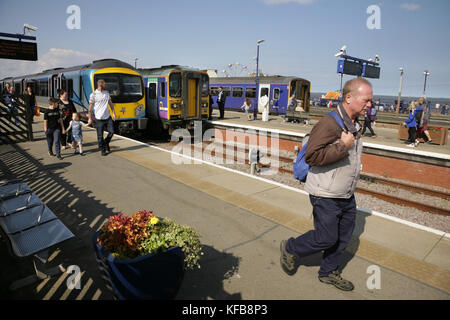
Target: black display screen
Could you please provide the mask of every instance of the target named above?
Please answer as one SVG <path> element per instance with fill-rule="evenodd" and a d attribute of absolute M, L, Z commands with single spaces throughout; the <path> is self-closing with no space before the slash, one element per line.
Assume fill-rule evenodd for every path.
<path fill-rule="evenodd" d="M 368 78 L 373 78 L 378 79 L 380 75 L 380 67 L 368 65 L 366 65 L 365 70 L 365 74 L 364 76 Z"/>
<path fill-rule="evenodd" d="M 362 64 L 354 62 L 349 61 L 345 60 L 347 61 L 344 61 L 343 73 L 347 75 L 350 75 L 361 76 L 362 72 Z"/>

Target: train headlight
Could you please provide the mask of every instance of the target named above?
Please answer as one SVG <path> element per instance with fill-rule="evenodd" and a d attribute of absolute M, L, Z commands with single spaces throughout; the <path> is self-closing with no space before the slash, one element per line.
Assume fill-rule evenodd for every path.
<path fill-rule="evenodd" d="M 202 103 L 202 107 L 205 108 L 209 107 L 208 106 L 208 104 L 206 103 Z"/>
<path fill-rule="evenodd" d="M 141 115 L 145 110 L 144 111 L 144 107 L 142 104 L 140 105 L 139 106 L 135 108 L 135 117 L 137 117 Z"/>
<path fill-rule="evenodd" d="M 175 110 L 180 109 L 181 105 L 178 103 L 172 103 L 171 106 L 171 108 Z"/>

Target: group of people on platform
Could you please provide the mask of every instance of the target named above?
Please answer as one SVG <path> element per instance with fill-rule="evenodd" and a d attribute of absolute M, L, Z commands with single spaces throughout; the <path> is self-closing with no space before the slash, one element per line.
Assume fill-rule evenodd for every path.
<path fill-rule="evenodd" d="M 426 138 L 426 143 L 431 143 L 432 141 L 430 134 L 428 130 L 428 123 L 430 116 L 431 111 L 428 107 L 424 97 L 420 97 L 417 101 L 411 101 L 409 108 L 409 114 L 408 118 L 402 125 L 408 128 L 408 140 L 404 143 L 406 143 L 408 147 L 416 147 L 419 145 L 419 141 L 417 138 L 418 135 L 424 134 Z"/>
<path fill-rule="evenodd" d="M 80 117 L 71 99 L 69 98 L 66 90 L 62 89 L 58 90 L 59 99 L 51 98 L 49 100 L 49 108 L 44 114 L 44 130 L 47 142 L 48 150 L 48 154 L 51 156 L 55 156 L 62 161 L 61 151 L 70 148 L 68 147 L 75 149 L 74 154 L 84 155 L 82 148 L 82 126 L 87 126 L 80 121 Z M 52 152 L 54 144 L 56 154 Z"/>
<path fill-rule="evenodd" d="M 88 123 L 86 124 L 80 121 L 80 116 L 75 107 L 72 101 L 68 96 L 67 91 L 62 89 L 58 91 L 59 99 L 49 98 L 49 110 L 44 113 L 44 131 L 47 139 L 48 149 L 48 154 L 62 160 L 61 151 L 70 147 L 74 149 L 74 154 L 86 155 L 83 152 L 83 146 L 82 127 L 90 126 L 93 122 L 92 117 L 92 112 L 94 112 L 99 148 L 103 157 L 111 151 L 109 145 L 114 133 L 114 128 L 113 121 L 116 117 L 114 110 L 114 105 L 106 88 L 106 82 L 100 78 L 97 83 L 97 88 L 90 96 L 89 100 Z M 108 133 L 106 138 L 103 137 L 105 129 Z M 53 145 L 55 145 L 55 150 L 56 154 L 53 153 Z M 109 109 L 111 105 L 112 115 Z"/>

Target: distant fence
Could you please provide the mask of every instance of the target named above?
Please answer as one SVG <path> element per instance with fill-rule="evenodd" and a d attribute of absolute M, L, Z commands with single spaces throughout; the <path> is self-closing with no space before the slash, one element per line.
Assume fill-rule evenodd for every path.
<path fill-rule="evenodd" d="M 7 106 L 0 100 L 0 144 L 8 144 L 29 141 L 33 141 L 32 120 L 32 115 L 30 109 L 25 102 L 24 96 L 20 95 L 21 96 L 16 96 L 12 105 Z"/>

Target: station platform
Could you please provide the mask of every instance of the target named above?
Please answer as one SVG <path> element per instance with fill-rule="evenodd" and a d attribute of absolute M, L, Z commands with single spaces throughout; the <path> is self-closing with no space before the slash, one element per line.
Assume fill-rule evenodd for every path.
<path fill-rule="evenodd" d="M 250 128 L 260 128 L 267 131 L 268 133 L 273 132 L 281 135 L 302 137 L 306 134 L 310 132 L 317 120 L 310 120 L 308 124 L 287 122 L 279 115 L 269 115 L 269 121 L 262 121 L 261 114 L 258 114 L 257 120 L 247 120 L 244 112 L 232 111 L 226 110 L 224 119 L 219 120 L 219 113 L 217 109 L 213 109 L 211 124 L 219 126 Z M 404 153 L 415 154 L 421 154 L 432 156 L 440 157 L 444 159 L 450 159 L 450 144 L 440 145 L 420 143 L 419 147 L 413 148 L 407 147 L 404 141 L 398 140 L 398 130 L 390 125 L 386 126 L 380 122 L 376 122 L 375 126 L 372 126 L 377 136 L 375 139 L 368 136 L 363 136 L 363 140 L 366 146 L 371 146 L 376 147 L 377 145 L 381 148 L 391 147 L 400 148 Z M 366 134 L 371 134 L 367 129 Z"/>
<path fill-rule="evenodd" d="M 91 244 L 92 234 L 101 227 L 108 217 L 119 212 L 132 213 L 141 209 L 152 210 L 156 214 L 193 227 L 200 233 L 204 254 L 200 262 L 202 269 L 187 272 L 177 299 L 255 299 L 259 300 L 334 299 L 354 300 L 359 299 L 427 299 L 450 300 L 450 235 L 438 231 L 420 229 L 359 210 L 354 235 L 342 261 L 343 276 L 354 283 L 355 291 L 344 292 L 318 281 L 317 274 L 321 260 L 321 253 L 303 259 L 297 273 L 290 277 L 281 270 L 279 245 L 281 240 L 297 236 L 313 228 L 312 209 L 306 193 L 261 178 L 248 175 L 203 162 L 183 159 L 191 163 L 175 164 L 171 151 L 115 135 L 111 144 L 112 153 L 103 158 L 97 150 L 96 132 L 88 127 L 83 132 L 85 156 L 74 155 L 71 149 L 62 152 L 63 161 L 48 155 L 41 120 L 33 125 L 35 141 L 0 146 L 0 167 L 2 179 L 22 178 L 76 236 L 76 240 L 65 242 L 51 257 L 51 264 L 78 265 L 82 273 L 80 289 L 69 290 L 65 284 L 71 274 L 66 273 L 14 292 L 7 292 L 9 283 L 33 272 L 28 263 L 14 261 L 7 253 L 5 242 L 0 243 L 0 266 L 2 273 L 0 280 L 0 297 L 4 299 L 82 300 L 112 299 L 100 276 Z M 373 265 L 380 267 L 380 289 L 368 286 Z"/>

